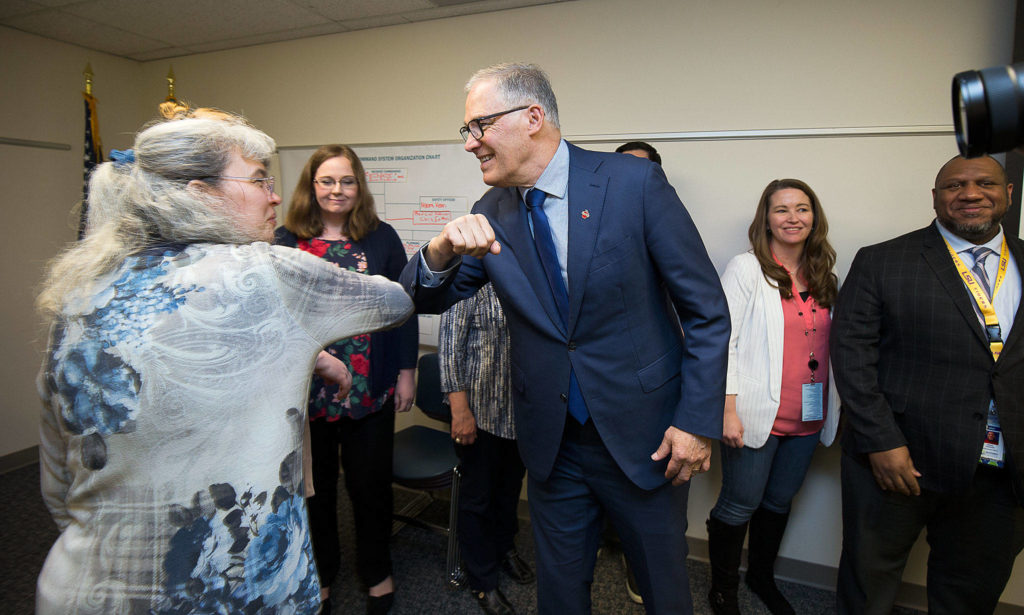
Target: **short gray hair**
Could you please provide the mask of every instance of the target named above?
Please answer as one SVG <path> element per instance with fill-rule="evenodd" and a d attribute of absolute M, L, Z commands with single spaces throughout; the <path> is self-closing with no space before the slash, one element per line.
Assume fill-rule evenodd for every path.
<path fill-rule="evenodd" d="M 467 93 L 477 84 L 484 81 L 494 81 L 503 103 L 511 107 L 529 104 L 538 104 L 544 109 L 546 119 L 556 128 L 560 128 L 557 104 L 548 76 L 540 67 L 533 64 L 515 63 L 503 63 L 479 70 L 470 78 L 465 87 Z"/>
<path fill-rule="evenodd" d="M 189 186 L 193 179 L 214 186 L 236 152 L 243 158 L 267 164 L 276 147 L 271 138 L 235 115 L 221 119 L 177 119 L 151 124 L 137 135 L 134 145 L 135 163 L 102 163 L 93 172 L 89 182 L 88 217 L 85 238 L 67 249 L 51 263 L 38 304 L 43 312 L 53 316 L 59 312 L 70 297 L 86 293 L 100 276 L 116 268 L 127 256 L 157 244 L 227 243 L 232 244 L 250 243 L 262 239 L 240 225 L 235 214 L 208 191 Z"/>

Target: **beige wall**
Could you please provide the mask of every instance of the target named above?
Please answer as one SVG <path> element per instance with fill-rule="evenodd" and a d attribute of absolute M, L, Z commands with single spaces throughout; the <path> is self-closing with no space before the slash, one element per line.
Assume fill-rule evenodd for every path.
<path fill-rule="evenodd" d="M 117 145 L 120 132 L 133 130 L 165 94 L 163 78 L 171 62 L 178 77 L 178 94 L 195 102 L 241 112 L 287 147 L 336 141 L 360 144 L 453 140 L 462 121 L 462 84 L 474 69 L 502 60 L 536 61 L 548 70 L 558 94 L 564 134 L 571 137 L 733 130 L 950 125 L 949 82 L 953 73 L 1010 61 L 1015 3 L 1011 0 L 921 0 L 841 2 L 836 0 L 580 0 L 559 4 L 419 23 L 138 64 L 0 29 L 1 76 L 8 93 L 0 103 L 1 135 L 72 143 L 72 152 L 53 153 L 0 146 L 7 207 L 5 276 L 11 297 L 4 303 L 4 339 L 8 356 L 3 374 L 5 430 L 0 435 L 0 455 L 34 445 L 37 403 L 31 381 L 39 360 L 35 324 L 29 306 L 40 263 L 71 237 L 66 212 L 75 199 L 81 147 L 80 71 L 88 58 L 95 68 L 105 146 Z M 847 197 L 843 210 L 831 215 L 836 234 L 854 246 L 895 235 L 884 214 L 907 199 L 895 190 L 909 190 L 921 212 L 911 223 L 920 226 L 929 220 L 927 189 L 937 163 L 949 156 L 950 143 L 918 160 L 888 160 L 870 175 L 849 177 L 832 191 Z M 782 555 L 826 566 L 838 565 L 840 520 L 837 456 L 834 450 L 820 456 L 797 503 Z M 722 219 L 708 198 L 691 199 L 681 187 L 718 265 L 741 244 L 747 220 Z M 715 182 L 665 162 L 671 181 L 702 197 L 736 181 L 764 186 L 763 180 L 729 176 L 730 155 L 724 154 Z M 706 537 L 703 522 L 717 493 L 718 473 L 698 478 L 691 491 L 690 535 Z M 822 163 L 840 177 L 847 163 L 844 148 L 836 144 Z M 1012 580 L 1003 600 L 1024 605 L 1024 572 Z M 924 584 L 923 551 L 917 548 L 905 580 Z M 27 171 L 41 165 L 52 166 L 54 180 L 26 183 Z M 779 160 L 767 153 L 764 164 L 804 163 L 795 152 Z M 859 214 L 860 205 L 879 207 L 874 215 Z M 851 146 L 863 158 L 864 142 Z M 852 252 L 839 255 L 848 264 Z"/>
<path fill-rule="evenodd" d="M 5 293 L 0 305 L 0 336 L 3 360 L 0 372 L 0 390 L 4 391 L 2 405 L 3 427 L 0 431 L 0 456 L 37 445 L 39 402 L 34 382 L 46 336 L 32 307 L 44 263 L 77 234 L 77 219 L 70 212 L 81 197 L 84 117 L 82 69 L 90 62 L 95 76 L 94 94 L 98 99 L 100 127 L 104 147 L 124 148 L 130 143 L 129 136 L 143 120 L 138 82 L 143 73 L 141 64 L 0 27 L 0 80 L 4 93 L 0 100 L 0 137 L 69 144 L 70 150 L 43 149 L 0 144 L 0 178 L 4 222 L 0 264 Z"/>

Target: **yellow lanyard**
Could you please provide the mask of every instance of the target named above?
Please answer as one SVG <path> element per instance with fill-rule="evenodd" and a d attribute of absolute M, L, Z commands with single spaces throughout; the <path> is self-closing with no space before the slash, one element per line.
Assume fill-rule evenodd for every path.
<path fill-rule="evenodd" d="M 1000 353 L 1003 347 L 1003 342 L 996 312 L 990 299 L 972 271 L 968 269 L 957 253 L 950 245 L 948 241 L 943 238 L 948 250 L 961 277 L 970 292 L 984 319 L 986 332 L 994 359 L 998 359 Z M 999 267 L 995 283 L 992 290 L 993 301 L 1004 280 L 1009 260 L 1009 255 L 1007 243 L 1004 236 L 1001 247 Z"/>

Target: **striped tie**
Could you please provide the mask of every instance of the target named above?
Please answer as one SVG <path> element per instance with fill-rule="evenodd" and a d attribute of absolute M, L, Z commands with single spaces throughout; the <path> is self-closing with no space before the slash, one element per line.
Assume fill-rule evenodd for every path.
<path fill-rule="evenodd" d="M 991 283 L 985 268 L 984 263 L 988 256 L 994 254 L 994 251 L 987 247 L 983 246 L 979 246 L 966 250 L 974 257 L 975 261 L 972 270 L 982 286 L 990 300 L 992 296 L 991 289 Z"/>

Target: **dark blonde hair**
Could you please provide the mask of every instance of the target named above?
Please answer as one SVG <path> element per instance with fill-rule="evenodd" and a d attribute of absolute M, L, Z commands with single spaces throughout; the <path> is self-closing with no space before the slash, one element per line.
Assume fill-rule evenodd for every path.
<path fill-rule="evenodd" d="M 788 178 L 772 180 L 764 190 L 758 203 L 753 220 L 748 230 L 748 236 L 754 253 L 768 282 L 776 286 L 784 300 L 792 297 L 791 279 L 788 272 L 774 260 L 771 249 L 768 216 L 771 196 L 782 189 L 796 189 L 802 191 L 809 198 L 813 215 L 812 229 L 804 244 L 804 249 L 801 258 L 801 269 L 810 294 L 821 307 L 828 308 L 833 305 L 837 292 L 838 281 L 833 271 L 837 255 L 827 239 L 828 223 L 818 198 L 810 186 L 800 180 Z"/>
<path fill-rule="evenodd" d="M 309 239 L 321 235 L 324 228 L 319 205 L 316 198 L 314 183 L 314 175 L 321 165 L 328 159 L 340 156 L 349 161 L 358 183 L 358 197 L 348 217 L 344 232 L 349 239 L 358 241 L 377 228 L 381 221 L 376 213 L 374 201 L 367 184 L 364 167 L 355 152 L 347 146 L 338 144 L 322 145 L 315 151 L 304 166 L 292 195 L 285 221 L 285 227 L 300 239 Z"/>

